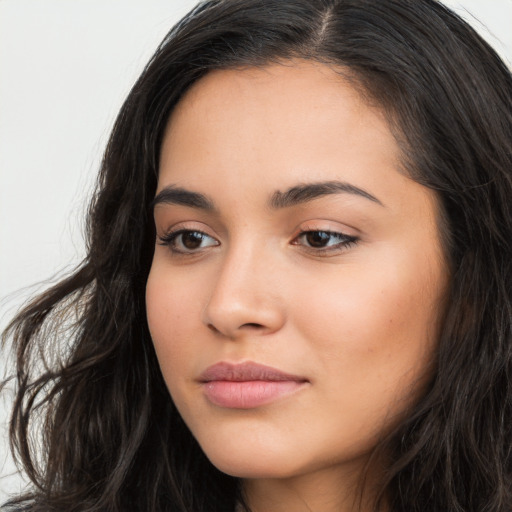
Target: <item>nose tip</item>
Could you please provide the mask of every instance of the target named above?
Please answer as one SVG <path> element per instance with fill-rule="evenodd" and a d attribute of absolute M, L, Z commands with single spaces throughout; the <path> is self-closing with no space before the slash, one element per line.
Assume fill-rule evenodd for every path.
<path fill-rule="evenodd" d="M 217 293 L 215 298 L 210 302 L 205 310 L 205 315 L 204 322 L 211 331 L 218 335 L 222 335 L 228 338 L 233 339 L 245 334 L 260 335 L 269 334 L 278 330 L 283 323 L 283 316 L 278 309 L 278 306 L 271 303 L 271 302 L 257 306 L 251 305 L 251 301 L 241 302 L 240 300 L 235 301 L 233 296 L 227 298 L 224 294 L 220 300 Z"/>
<path fill-rule="evenodd" d="M 223 271 L 219 274 L 203 313 L 203 323 L 214 333 L 232 339 L 248 334 L 255 335 L 263 335 L 272 333 L 280 329 L 285 320 L 283 302 L 271 282 L 270 276 L 263 272 L 259 275 L 254 266 L 247 264 L 242 265 L 226 265 Z"/>

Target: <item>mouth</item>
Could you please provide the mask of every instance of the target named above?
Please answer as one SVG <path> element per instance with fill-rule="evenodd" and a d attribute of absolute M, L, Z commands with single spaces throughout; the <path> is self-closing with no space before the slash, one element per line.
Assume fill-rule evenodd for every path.
<path fill-rule="evenodd" d="M 294 393 L 308 384 L 308 380 L 303 377 L 287 373 L 271 367 L 251 362 L 236 364 L 221 362 L 209 367 L 200 375 L 199 379 L 205 396 L 212 404 L 220 407 L 236 409 L 250 409 L 265 405 Z"/>

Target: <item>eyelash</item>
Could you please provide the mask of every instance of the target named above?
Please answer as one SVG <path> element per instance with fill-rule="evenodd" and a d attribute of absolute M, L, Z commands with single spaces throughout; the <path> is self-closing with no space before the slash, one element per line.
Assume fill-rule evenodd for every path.
<path fill-rule="evenodd" d="M 302 245 L 310 252 L 326 255 L 330 253 L 339 253 L 344 251 L 357 244 L 358 238 L 353 236 L 347 235 L 341 232 L 326 230 L 316 230 L 308 229 L 300 232 L 291 243 L 294 245 L 299 245 L 298 241 L 311 235 L 315 235 L 317 236 L 321 234 L 324 238 L 326 236 L 332 239 L 333 237 L 338 238 L 339 241 L 333 245 L 320 247 L 314 247 L 310 245 Z"/>
<path fill-rule="evenodd" d="M 181 244 L 183 244 L 183 235 L 192 234 L 200 235 L 200 237 L 203 241 L 206 237 L 212 240 L 216 240 L 215 239 L 209 235 L 199 230 L 189 229 L 181 229 L 174 231 L 172 231 L 158 238 L 160 245 L 167 246 L 171 252 L 180 255 L 189 255 L 196 254 L 205 248 L 199 248 L 198 250 L 190 249 L 179 249 L 176 245 L 181 236 Z M 220 244 L 216 241 L 216 243 L 205 247 L 216 246 Z"/>
<path fill-rule="evenodd" d="M 292 245 L 302 245 L 309 252 L 319 255 L 327 255 L 331 253 L 339 253 L 344 251 L 357 244 L 359 238 L 339 232 L 324 230 L 314 230 L 308 229 L 300 232 L 291 242 Z M 209 235 L 199 230 L 189 229 L 181 229 L 167 233 L 159 238 L 159 244 L 163 246 L 167 246 L 173 254 L 182 255 L 194 255 L 209 247 L 217 246 L 221 244 Z M 189 234 L 199 235 L 198 237 L 201 241 L 207 238 L 215 241 L 215 243 L 202 247 L 188 249 L 178 248 L 177 244 L 180 243 L 181 236 L 181 245 L 183 245 L 183 236 Z M 301 244 L 299 241 L 313 234 L 331 238 L 335 237 L 340 240 L 331 246 L 313 247 L 311 245 Z"/>

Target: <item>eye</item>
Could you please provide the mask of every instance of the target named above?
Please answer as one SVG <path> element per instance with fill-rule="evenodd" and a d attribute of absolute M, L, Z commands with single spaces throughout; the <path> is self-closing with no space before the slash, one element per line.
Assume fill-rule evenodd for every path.
<path fill-rule="evenodd" d="M 168 246 L 172 252 L 182 254 L 190 254 L 199 252 L 207 247 L 218 246 L 219 242 L 212 237 L 201 231 L 185 229 L 181 229 L 170 233 L 169 233 L 159 238 L 161 245 Z"/>
<path fill-rule="evenodd" d="M 301 245 L 311 251 L 320 252 L 339 252 L 357 243 L 358 239 L 355 237 L 339 232 L 316 230 L 308 230 L 300 233 L 292 242 L 293 245 Z"/>

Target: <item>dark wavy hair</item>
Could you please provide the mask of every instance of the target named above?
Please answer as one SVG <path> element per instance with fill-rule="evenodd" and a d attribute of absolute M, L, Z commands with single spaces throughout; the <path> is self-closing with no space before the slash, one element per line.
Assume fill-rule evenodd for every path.
<path fill-rule="evenodd" d="M 511 512 L 512 502 L 512 74 L 494 52 L 465 22 L 435 0 L 215 0 L 202 3 L 169 32 L 144 70 L 121 109 L 103 159 L 96 192 L 89 211 L 87 256 L 76 271 L 27 305 L 12 322 L 3 339 L 12 341 L 16 357 L 16 393 L 10 427 L 11 447 L 32 483 L 31 491 L 10 501 L 5 508 L 22 511 L 110 512 L 134 510 L 148 512 L 234 512 L 236 501 L 243 501 L 237 479 L 221 473 L 207 459 L 178 414 L 164 383 L 148 331 L 145 309 L 145 286 L 152 259 L 155 237 L 151 205 L 156 189 L 162 136 L 171 111 L 191 85 L 211 70 L 265 65 L 299 57 L 325 63 L 344 74 L 370 100 L 383 108 L 403 155 L 403 173 L 436 192 L 440 205 L 440 226 L 445 254 L 451 271 L 445 316 L 435 358 L 435 371 L 426 393 L 375 450 L 384 450 L 390 463 L 383 471 L 376 511 L 384 499 L 393 512 Z"/>

